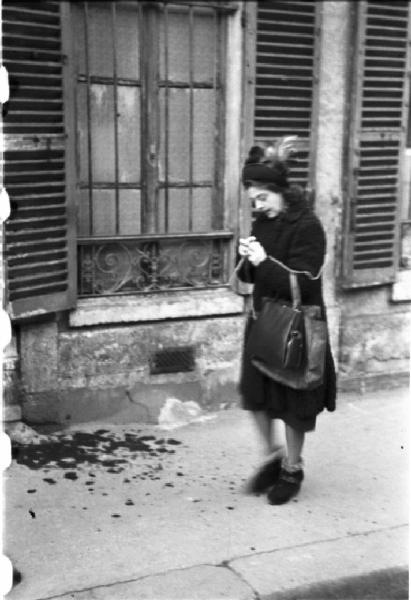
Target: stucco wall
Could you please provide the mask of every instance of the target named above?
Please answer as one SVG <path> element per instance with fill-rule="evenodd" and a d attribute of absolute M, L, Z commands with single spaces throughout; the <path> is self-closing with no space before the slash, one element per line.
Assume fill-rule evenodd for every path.
<path fill-rule="evenodd" d="M 343 204 L 342 175 L 342 161 L 344 142 L 344 133 L 346 113 L 346 93 L 348 50 L 350 27 L 349 15 L 351 3 L 343 1 L 329 1 L 321 4 L 322 17 L 321 26 L 320 67 L 318 97 L 318 108 L 317 123 L 312 123 L 316 134 L 315 209 L 323 224 L 327 235 L 327 253 L 323 279 L 325 300 L 327 307 L 331 342 L 335 360 L 338 365 L 339 353 L 340 321 L 340 308 L 336 275 L 339 269 L 341 234 L 341 224 Z"/>

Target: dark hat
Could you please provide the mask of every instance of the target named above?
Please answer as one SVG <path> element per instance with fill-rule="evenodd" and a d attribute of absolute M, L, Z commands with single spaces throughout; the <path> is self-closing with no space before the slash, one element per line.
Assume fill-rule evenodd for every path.
<path fill-rule="evenodd" d="M 288 168 L 284 163 L 275 159 L 262 162 L 258 162 L 252 163 L 246 162 L 242 172 L 242 183 L 247 186 L 252 182 L 266 184 L 271 184 L 282 189 L 289 187 L 288 178 Z"/>

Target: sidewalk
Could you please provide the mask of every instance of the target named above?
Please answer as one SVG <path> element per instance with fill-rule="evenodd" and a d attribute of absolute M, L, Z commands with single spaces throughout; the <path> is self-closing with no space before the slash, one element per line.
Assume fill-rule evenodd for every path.
<path fill-rule="evenodd" d="M 322 413 L 318 419 L 316 432 L 307 436 L 305 452 L 305 480 L 299 496 L 285 506 L 269 506 L 264 497 L 249 497 L 242 492 L 243 485 L 258 463 L 260 450 L 249 414 L 235 408 L 220 412 L 208 421 L 169 431 L 146 425 L 110 426 L 105 423 L 87 424 L 67 432 L 49 455 L 46 447 L 38 447 L 36 454 L 21 452 L 6 473 L 6 527 L 4 550 L 22 574 L 22 582 L 6 597 L 10 600 L 35 600 L 47 598 L 117 600 L 246 600 L 270 598 L 302 586 L 408 565 L 408 390 L 402 389 L 361 396 L 341 395 L 336 413 Z"/>

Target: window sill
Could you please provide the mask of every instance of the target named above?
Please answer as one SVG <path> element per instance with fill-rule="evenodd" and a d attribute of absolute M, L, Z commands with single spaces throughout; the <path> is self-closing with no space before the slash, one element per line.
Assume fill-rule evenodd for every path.
<path fill-rule="evenodd" d="M 402 270 L 397 272 L 397 281 L 393 284 L 392 288 L 391 299 L 392 302 L 411 302 L 411 270 Z"/>
<path fill-rule="evenodd" d="M 239 314 L 243 312 L 243 298 L 235 294 L 227 288 L 216 288 L 218 289 L 195 290 L 133 296 L 123 296 L 80 299 L 75 310 L 71 311 L 69 317 L 69 323 L 71 327 L 79 327 L 117 323 L 156 321 L 168 319 L 180 319 L 190 317 L 199 317 L 216 316 L 230 314 Z"/>

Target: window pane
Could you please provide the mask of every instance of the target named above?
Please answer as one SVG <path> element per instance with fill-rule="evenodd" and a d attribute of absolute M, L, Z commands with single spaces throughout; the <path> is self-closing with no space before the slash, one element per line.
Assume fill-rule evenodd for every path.
<path fill-rule="evenodd" d="M 199 89 L 194 91 L 194 103 L 193 142 L 193 181 L 213 180 L 215 144 L 215 111 L 216 107 L 215 94 L 215 90 Z"/>
<path fill-rule="evenodd" d="M 99 190 L 93 189 L 93 219 L 94 235 L 111 235 L 115 234 L 114 224 L 115 220 L 115 194 L 114 190 Z"/>
<path fill-rule="evenodd" d="M 216 20 L 213 9 L 197 8 L 193 9 L 191 19 L 187 8 L 183 7 L 169 6 L 166 17 L 166 11 L 160 17 L 159 39 L 160 43 L 160 79 L 168 79 L 172 81 L 188 82 L 190 78 L 190 27 L 192 23 L 192 55 L 191 66 L 195 81 L 207 82 L 211 84 L 214 78 L 216 54 Z M 168 48 L 168 63 L 166 59 L 166 44 Z"/>
<path fill-rule="evenodd" d="M 207 10 L 200 12 L 196 11 L 194 20 L 193 49 L 193 68 L 195 81 L 212 82 L 214 78 L 216 54 L 216 20 L 212 12 Z"/>
<path fill-rule="evenodd" d="M 166 195 L 164 189 L 160 190 L 159 199 L 159 233 L 167 232 L 172 233 L 187 232 L 191 229 L 189 228 L 190 210 L 190 190 L 185 188 L 168 188 L 168 230 L 166 226 Z M 211 188 L 194 188 L 192 191 L 192 232 L 207 232 L 212 230 L 212 189 Z"/>
<path fill-rule="evenodd" d="M 89 48 L 89 62 L 90 74 L 109 77 L 113 75 L 113 40 L 112 25 L 111 2 L 88 2 L 88 26 Z"/>
<path fill-rule="evenodd" d="M 189 205 L 190 201 L 189 196 L 189 190 L 185 189 L 169 189 L 168 193 L 169 199 L 168 224 L 168 232 L 173 233 L 185 232 L 189 231 Z M 159 197 L 160 214 L 161 232 L 165 231 L 164 227 L 165 213 L 165 209 L 164 190 L 161 190 Z"/>
<path fill-rule="evenodd" d="M 114 226 L 115 220 L 115 190 L 107 190 L 93 189 L 92 205 L 93 217 L 93 235 L 113 235 L 115 232 Z M 88 236 L 90 233 L 89 189 L 81 189 L 79 195 L 79 205 L 78 209 L 79 219 L 79 236 Z"/>
<path fill-rule="evenodd" d="M 90 89 L 91 95 L 91 119 L 92 151 L 93 181 L 113 181 L 115 164 L 114 159 L 114 102 L 113 85 L 92 84 Z"/>
<path fill-rule="evenodd" d="M 80 189 L 77 195 L 78 217 L 78 236 L 88 236 L 90 232 L 90 223 L 89 200 L 89 194 L 88 190 L 84 189 Z"/>
<path fill-rule="evenodd" d="M 189 78 L 189 21 L 187 9 L 182 8 L 178 11 L 173 6 L 174 10 L 168 9 L 168 27 L 166 32 L 164 15 L 161 17 L 160 24 L 159 38 L 160 42 L 160 79 L 165 79 L 167 74 L 169 80 L 176 81 L 187 82 Z M 168 46 L 168 68 L 166 71 L 165 48 L 166 33 Z"/>
<path fill-rule="evenodd" d="M 93 189 L 93 235 L 115 235 L 115 190 L 99 190 Z M 141 233 L 141 195 L 140 190 L 124 189 L 119 191 L 119 204 L 120 208 L 119 221 L 119 235 L 137 235 Z M 78 195 L 78 236 L 90 236 L 90 226 L 89 193 L 88 189 L 81 189 Z"/>
<path fill-rule="evenodd" d="M 71 3 L 72 25 L 75 36 L 75 42 L 74 46 L 76 58 L 76 69 L 77 73 L 86 74 L 85 33 L 85 28 L 84 9 L 82 5 L 83 4 Z"/>
<path fill-rule="evenodd" d="M 89 166 L 88 155 L 88 129 L 87 106 L 87 88 L 85 84 L 77 84 L 77 150 L 79 157 L 78 163 L 79 165 L 79 172 L 78 177 L 81 182 L 88 182 L 88 170 Z"/>
<path fill-rule="evenodd" d="M 140 75 L 140 60 L 139 37 L 139 14 L 138 3 L 122 3 L 116 2 L 116 44 L 117 74 L 118 78 L 139 79 Z"/>
<path fill-rule="evenodd" d="M 141 199 L 140 190 L 123 189 L 119 191 L 120 213 L 120 235 L 136 235 L 141 233 Z"/>
<path fill-rule="evenodd" d="M 169 169 L 168 176 L 171 181 L 187 182 L 189 178 L 190 160 L 190 92 L 186 89 L 169 89 L 169 133 L 168 156 Z M 164 90 L 160 90 L 160 114 L 162 115 L 161 130 L 161 136 L 163 141 L 160 156 L 160 173 L 165 173 L 164 140 L 165 134 L 164 111 Z"/>
<path fill-rule="evenodd" d="M 120 182 L 140 182 L 140 146 L 141 142 L 140 119 L 140 88 L 125 86 L 120 86 L 117 88 L 118 98 L 118 139 L 119 161 L 119 178 Z"/>
<path fill-rule="evenodd" d="M 215 136 L 216 116 L 216 91 L 209 89 L 197 89 L 192 91 L 193 99 L 192 147 L 193 152 L 192 157 L 193 181 L 212 181 L 214 177 Z M 169 89 L 168 112 L 168 180 L 189 182 L 190 168 L 190 91 L 186 89 Z M 166 114 L 166 90 L 160 89 L 160 134 L 161 138 L 160 149 L 160 181 L 166 181 Z"/>
<path fill-rule="evenodd" d="M 212 188 L 194 188 L 193 193 L 193 232 L 206 232 L 212 230 Z"/>

